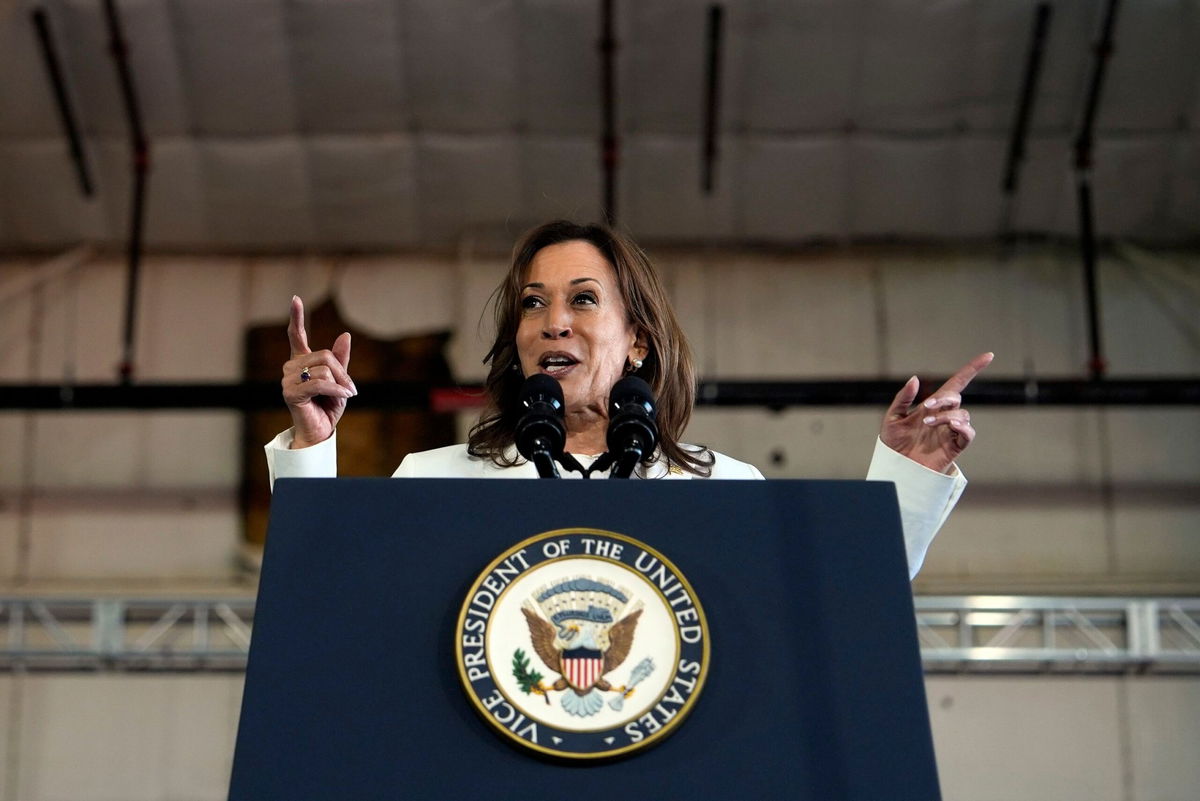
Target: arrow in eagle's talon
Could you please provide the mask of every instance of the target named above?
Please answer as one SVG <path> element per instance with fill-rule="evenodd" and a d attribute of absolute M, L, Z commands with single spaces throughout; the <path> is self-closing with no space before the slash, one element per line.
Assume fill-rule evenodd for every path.
<path fill-rule="evenodd" d="M 623 701 L 632 695 L 636 686 L 653 672 L 654 666 L 652 659 L 646 657 L 632 671 L 629 683 L 618 690 L 619 695 L 610 701 L 609 705 L 613 710 L 620 711 L 623 706 Z"/>

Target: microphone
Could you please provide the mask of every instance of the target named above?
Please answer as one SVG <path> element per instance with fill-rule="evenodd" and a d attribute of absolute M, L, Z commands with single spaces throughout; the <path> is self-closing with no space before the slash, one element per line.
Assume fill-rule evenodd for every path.
<path fill-rule="evenodd" d="M 519 403 L 525 410 L 516 427 L 515 436 L 516 447 L 521 456 L 535 464 L 540 478 L 560 478 L 555 461 L 563 455 L 566 439 L 566 430 L 564 420 L 564 399 L 562 389 L 558 381 L 546 374 L 536 373 L 525 380 L 518 397 Z"/>
<path fill-rule="evenodd" d="M 653 453 L 658 443 L 658 429 L 655 421 L 657 412 L 651 388 L 643 379 L 630 375 L 618 381 L 610 393 L 610 422 L 607 434 L 607 443 L 609 451 L 617 461 L 610 478 L 629 478 L 638 463 Z"/>

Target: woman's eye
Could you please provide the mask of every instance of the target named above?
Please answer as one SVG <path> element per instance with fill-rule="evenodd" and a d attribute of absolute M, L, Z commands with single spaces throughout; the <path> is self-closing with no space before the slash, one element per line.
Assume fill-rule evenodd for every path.
<path fill-rule="evenodd" d="M 581 292 L 574 297 L 573 301 L 576 303 L 587 303 L 592 304 L 596 303 L 596 298 L 593 292 Z"/>
<path fill-rule="evenodd" d="M 527 310 L 536 308 L 541 305 L 541 297 L 530 295 L 521 299 L 521 308 Z"/>

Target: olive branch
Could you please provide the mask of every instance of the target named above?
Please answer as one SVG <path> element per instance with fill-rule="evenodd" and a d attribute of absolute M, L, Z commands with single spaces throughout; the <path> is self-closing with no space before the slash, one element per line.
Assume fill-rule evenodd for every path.
<path fill-rule="evenodd" d="M 512 663 L 513 675 L 522 691 L 527 694 L 535 694 L 542 695 L 548 705 L 550 702 L 546 690 L 540 685 L 543 677 L 537 670 L 530 670 L 530 660 L 519 647 L 514 653 Z"/>

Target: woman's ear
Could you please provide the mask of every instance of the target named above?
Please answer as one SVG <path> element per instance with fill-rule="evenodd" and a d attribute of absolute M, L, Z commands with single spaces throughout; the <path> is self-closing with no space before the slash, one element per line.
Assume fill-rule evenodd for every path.
<path fill-rule="evenodd" d="M 644 330 L 638 329 L 635 340 L 630 352 L 630 362 L 634 359 L 644 361 L 649 353 L 648 339 Z"/>

